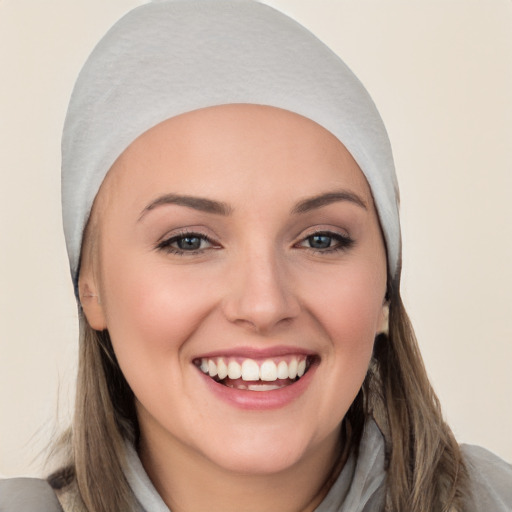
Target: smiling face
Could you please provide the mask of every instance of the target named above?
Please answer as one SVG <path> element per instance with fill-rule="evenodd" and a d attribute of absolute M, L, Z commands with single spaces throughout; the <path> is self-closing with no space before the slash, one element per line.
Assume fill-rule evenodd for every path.
<path fill-rule="evenodd" d="M 338 442 L 339 425 L 362 384 L 371 356 L 374 339 L 381 325 L 386 284 L 386 254 L 369 187 L 360 169 L 342 144 L 319 125 L 295 114 L 270 107 L 233 105 L 205 109 L 173 118 L 146 132 L 127 149 L 109 172 L 96 200 L 93 217 L 98 227 L 91 258 L 85 253 L 80 278 L 83 308 L 93 329 L 108 329 L 120 367 L 134 393 L 141 432 L 141 446 L 148 454 L 169 453 L 235 472 L 266 474 L 277 472 L 309 460 L 330 460 Z"/>

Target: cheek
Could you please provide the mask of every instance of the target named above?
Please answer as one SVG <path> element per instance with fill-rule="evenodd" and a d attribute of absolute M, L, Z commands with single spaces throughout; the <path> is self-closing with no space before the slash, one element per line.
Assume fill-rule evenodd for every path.
<path fill-rule="evenodd" d="M 347 408 L 355 397 L 365 377 L 371 357 L 376 334 L 379 329 L 385 291 L 385 268 L 382 273 L 369 271 L 367 266 L 358 267 L 352 265 L 349 272 L 339 268 L 325 276 L 316 276 L 315 286 L 309 285 L 303 296 L 308 297 L 308 307 L 319 326 L 323 329 L 330 344 L 328 350 L 334 357 L 326 357 L 325 361 L 336 381 L 335 390 L 343 395 L 342 401 Z"/>
<path fill-rule="evenodd" d="M 103 289 L 102 293 L 107 326 L 121 366 L 125 363 L 130 367 L 135 362 L 138 367 L 145 366 L 148 372 L 155 365 L 159 366 L 163 364 L 172 365 L 178 362 L 181 348 L 215 304 L 215 298 L 212 294 L 211 287 L 200 286 L 203 277 L 197 269 L 175 268 L 163 264 L 149 265 L 140 258 L 131 259 L 106 261 L 104 267 Z M 164 357 L 170 354 L 174 357 Z"/>
<path fill-rule="evenodd" d="M 308 297 L 307 307 L 311 313 L 310 317 L 324 333 L 323 338 L 329 342 L 322 346 L 321 363 L 323 380 L 319 380 L 318 400 L 316 406 L 316 412 L 323 420 L 320 433 L 335 431 L 356 397 L 366 376 L 371 358 L 381 310 L 385 286 L 375 282 L 375 278 L 363 270 L 360 274 L 352 266 L 350 272 L 330 272 L 329 276 L 317 277 L 315 286 L 309 285 L 304 296 Z"/>
<path fill-rule="evenodd" d="M 188 409 L 191 403 L 186 370 L 191 366 L 186 363 L 188 342 L 208 314 L 215 303 L 211 287 L 200 286 L 202 275 L 196 271 L 190 272 L 183 267 L 173 269 L 165 265 L 149 265 L 132 260 L 114 262 L 110 268 L 105 268 L 108 279 L 104 280 L 104 288 L 107 325 L 119 365 L 129 385 L 140 403 L 144 404 L 153 417 L 166 417 L 170 411 L 180 410 L 193 418 L 193 411 Z"/>
<path fill-rule="evenodd" d="M 313 285 L 309 285 L 308 290 L 303 293 L 308 299 L 309 308 L 314 310 L 314 315 L 328 332 L 332 341 L 357 347 L 363 339 L 369 339 L 372 343 L 379 327 L 385 292 L 385 272 L 373 271 L 364 266 L 358 267 L 353 266 L 349 269 L 336 269 L 321 276 L 317 274 Z"/>

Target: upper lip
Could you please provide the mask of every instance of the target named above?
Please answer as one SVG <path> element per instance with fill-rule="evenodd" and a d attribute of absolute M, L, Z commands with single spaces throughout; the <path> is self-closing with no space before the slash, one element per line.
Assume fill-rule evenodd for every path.
<path fill-rule="evenodd" d="M 280 357 L 295 355 L 313 356 L 317 354 L 314 351 L 308 350 L 294 346 L 274 346 L 265 348 L 255 347 L 237 347 L 223 350 L 221 349 L 198 355 L 193 359 L 203 359 L 219 357 L 235 357 L 253 359 L 260 359 Z"/>

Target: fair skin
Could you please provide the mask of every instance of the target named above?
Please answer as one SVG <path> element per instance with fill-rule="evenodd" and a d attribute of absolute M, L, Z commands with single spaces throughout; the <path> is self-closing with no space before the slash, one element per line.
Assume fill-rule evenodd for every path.
<path fill-rule="evenodd" d="M 230 512 L 272 510 L 295 512 L 313 510 L 325 495 L 325 485 L 340 452 L 339 426 L 365 378 L 375 338 L 383 321 L 386 284 L 386 254 L 371 194 L 363 174 L 344 146 L 317 123 L 280 109 L 250 105 L 232 105 L 204 109 L 171 119 L 142 134 L 117 160 L 100 189 L 92 214 L 97 227 L 92 258 L 85 257 L 80 274 L 81 300 L 89 323 L 97 330 L 108 329 L 120 367 L 135 395 L 141 434 L 139 455 L 154 485 L 173 512 L 204 510 Z M 233 373 L 219 380 L 222 364 L 247 364 L 241 379 Z M 297 363 L 305 373 L 300 379 L 274 375 L 280 364 L 294 375 Z M 270 368 L 270 376 L 257 380 L 264 368 Z M 256 368 L 257 376 L 249 377 L 250 369 Z"/>

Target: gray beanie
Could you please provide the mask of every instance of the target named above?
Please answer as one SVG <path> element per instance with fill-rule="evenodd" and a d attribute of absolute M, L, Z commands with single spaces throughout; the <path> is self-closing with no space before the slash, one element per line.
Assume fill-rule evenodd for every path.
<path fill-rule="evenodd" d="M 369 183 L 385 238 L 389 273 L 392 279 L 398 278 L 400 270 L 400 232 L 398 208 L 398 191 L 390 143 L 380 115 L 365 88 L 339 57 L 301 25 L 272 8 L 252 0 L 158 0 L 134 9 L 114 25 L 98 44 L 85 64 L 74 87 L 65 123 L 62 142 L 62 202 L 64 229 L 75 293 L 78 298 L 78 278 L 82 236 L 96 195 L 108 171 L 122 152 L 141 134 L 163 121 L 177 115 L 206 107 L 238 103 L 267 105 L 285 109 L 311 119 L 329 131 L 342 142 L 355 159 Z"/>

